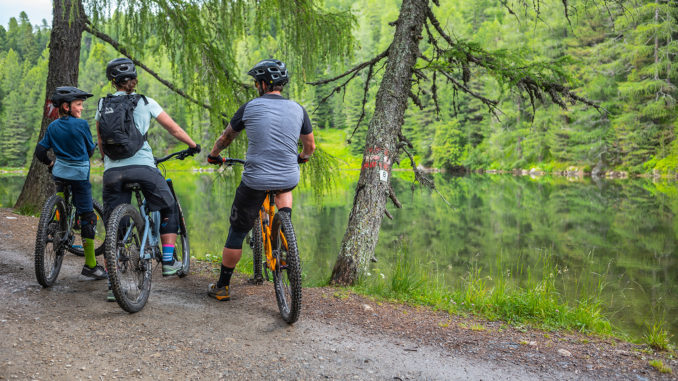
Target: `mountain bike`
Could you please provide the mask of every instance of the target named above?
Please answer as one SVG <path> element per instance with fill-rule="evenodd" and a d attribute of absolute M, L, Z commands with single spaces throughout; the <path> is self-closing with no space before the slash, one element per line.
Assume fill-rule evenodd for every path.
<path fill-rule="evenodd" d="M 110 284 L 118 305 L 124 310 L 130 313 L 138 312 L 144 307 L 150 294 L 154 258 L 158 264 L 162 262 L 162 251 L 160 245 L 160 225 L 161 219 L 159 211 L 150 211 L 142 192 L 140 184 L 136 183 L 126 183 L 124 189 L 134 192 L 137 203 L 137 208 L 130 204 L 121 204 L 114 209 L 107 223 L 107 232 L 104 256 Z M 178 274 L 179 278 L 188 275 L 190 267 L 190 252 L 189 241 L 183 211 L 173 187 L 172 179 L 165 178 L 176 202 L 179 215 L 179 229 L 175 246 L 174 259 L 182 264 L 182 268 Z M 188 149 L 155 159 L 156 166 L 172 158 L 182 160 L 193 155 Z"/>
<path fill-rule="evenodd" d="M 264 279 L 269 282 L 272 274 L 277 303 L 283 320 L 290 324 L 298 320 L 301 307 L 302 291 L 301 266 L 295 232 L 289 213 L 276 213 L 275 206 L 275 193 L 268 191 L 252 230 L 249 244 L 253 252 L 254 274 L 253 283 L 262 284 Z M 224 164 L 230 166 L 236 163 L 244 164 L 245 160 L 229 158 L 224 158 Z"/>
<path fill-rule="evenodd" d="M 63 183 L 64 197 L 54 194 L 45 201 L 41 213 L 36 236 L 34 256 L 36 278 L 43 287 L 51 287 L 55 282 L 61 269 L 64 253 L 68 251 L 80 256 L 85 256 L 80 236 L 76 231 L 80 230 L 79 218 L 76 214 L 76 209 L 72 201 L 72 193 L 69 185 Z M 97 201 L 93 200 L 93 209 L 97 219 L 96 231 L 94 241 L 96 255 L 101 255 L 104 250 L 104 242 L 106 234 L 102 205 Z"/>

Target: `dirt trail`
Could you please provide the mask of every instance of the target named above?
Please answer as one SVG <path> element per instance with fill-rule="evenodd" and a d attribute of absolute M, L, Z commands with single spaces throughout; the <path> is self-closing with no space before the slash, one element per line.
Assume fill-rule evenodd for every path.
<path fill-rule="evenodd" d="M 32 263 L 36 218 L 16 215 L 5 209 L 0 209 L 0 356 L 0 379 L 106 379 L 127 378 L 154 379 L 379 379 L 499 380 L 512 379 L 645 379 L 672 378 L 652 370 L 635 346 L 567 335 L 550 334 L 548 341 L 540 332 L 519 332 L 496 323 L 464 320 L 427 309 L 380 303 L 353 295 L 344 295 L 331 288 L 305 289 L 302 316 L 296 324 L 289 326 L 280 319 L 271 285 L 251 286 L 242 278 L 235 279 L 232 301 L 219 303 L 205 296 L 206 285 L 212 278 L 208 264 L 195 264 L 196 272 L 183 279 L 164 279 L 156 268 L 151 296 L 143 311 L 131 315 L 121 310 L 116 303 L 105 303 L 106 281 L 82 281 L 78 275 L 84 259 L 67 254 L 56 286 L 45 290 L 37 284 Z M 474 324 L 483 324 L 485 331 L 466 329 Z M 666 362 L 678 371 L 677 363 Z"/>

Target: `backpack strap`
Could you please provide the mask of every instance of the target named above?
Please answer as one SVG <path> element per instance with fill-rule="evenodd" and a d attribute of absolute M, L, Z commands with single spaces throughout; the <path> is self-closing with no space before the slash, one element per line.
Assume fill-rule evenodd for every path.
<path fill-rule="evenodd" d="M 146 97 L 144 96 L 146 95 L 140 95 L 140 96 L 144 101 L 146 106 L 147 105 L 149 104 L 149 103 Z"/>

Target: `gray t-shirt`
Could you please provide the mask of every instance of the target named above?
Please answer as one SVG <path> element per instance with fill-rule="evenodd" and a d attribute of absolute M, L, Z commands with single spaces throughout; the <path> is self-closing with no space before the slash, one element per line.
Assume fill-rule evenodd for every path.
<path fill-rule="evenodd" d="M 303 107 L 294 101 L 288 100 L 279 95 L 267 94 L 248 102 L 240 107 L 230 121 L 231 127 L 236 131 L 246 130 L 248 141 L 248 147 L 242 182 L 248 187 L 258 190 L 281 190 L 295 187 L 299 181 L 299 166 L 297 162 L 297 145 L 300 135 L 306 135 L 312 132 L 310 120 L 306 111 Z"/>

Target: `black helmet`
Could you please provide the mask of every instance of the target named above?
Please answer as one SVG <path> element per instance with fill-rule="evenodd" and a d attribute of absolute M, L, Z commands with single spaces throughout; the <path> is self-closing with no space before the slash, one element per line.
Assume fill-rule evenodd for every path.
<path fill-rule="evenodd" d="M 106 69 L 106 76 L 108 80 L 114 80 L 116 83 L 121 84 L 131 79 L 137 78 L 137 73 L 133 61 L 127 58 L 115 58 L 108 63 Z"/>
<path fill-rule="evenodd" d="M 63 86 L 61 87 L 57 87 L 51 98 L 52 103 L 58 108 L 61 104 L 67 102 L 69 103 L 75 100 L 79 99 L 84 100 L 88 98 L 93 96 L 93 94 L 87 93 L 75 87 L 69 86 Z"/>
<path fill-rule="evenodd" d="M 273 59 L 267 59 L 261 61 L 248 71 L 248 75 L 253 76 L 257 82 L 264 81 L 270 86 L 281 85 L 285 85 L 288 81 L 288 73 L 285 64 L 281 61 Z"/>

